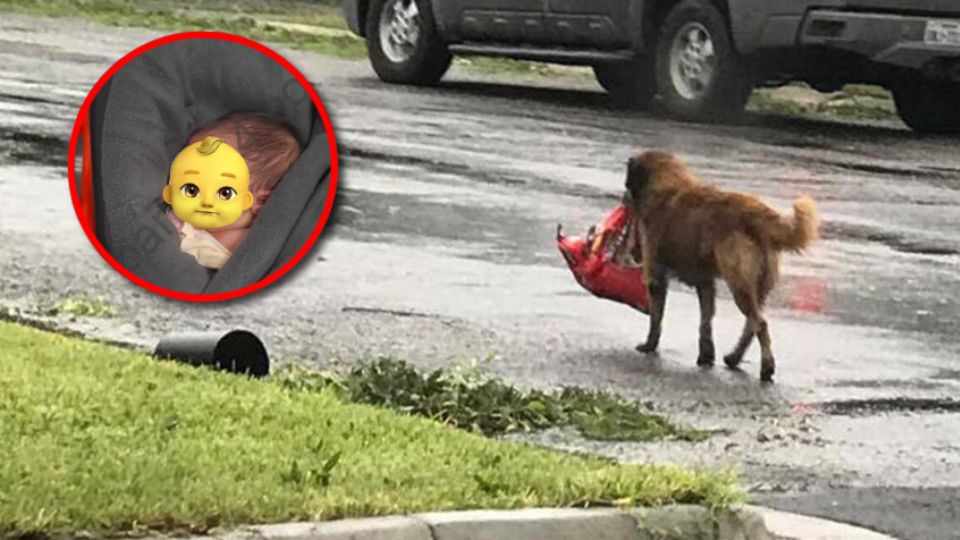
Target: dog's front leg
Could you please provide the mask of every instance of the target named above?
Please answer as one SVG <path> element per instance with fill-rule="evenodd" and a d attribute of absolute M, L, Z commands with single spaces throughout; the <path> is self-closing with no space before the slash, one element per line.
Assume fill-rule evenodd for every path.
<path fill-rule="evenodd" d="M 657 351 L 661 334 L 662 321 L 667 293 L 668 281 L 665 269 L 654 266 L 648 258 L 645 265 L 649 303 L 650 323 L 646 342 L 636 347 L 638 351 L 644 353 L 652 353 Z"/>
<path fill-rule="evenodd" d="M 701 320 L 700 324 L 699 355 L 696 363 L 701 366 L 710 366 L 714 365 L 715 359 L 715 348 L 712 336 L 712 322 L 715 312 L 715 284 L 711 281 L 707 284 L 700 285 L 696 287 L 700 308 Z"/>

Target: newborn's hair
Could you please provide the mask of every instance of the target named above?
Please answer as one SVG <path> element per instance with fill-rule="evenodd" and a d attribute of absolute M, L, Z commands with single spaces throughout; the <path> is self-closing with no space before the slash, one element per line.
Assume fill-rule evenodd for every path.
<path fill-rule="evenodd" d="M 233 135 L 237 142 L 237 149 L 246 161 L 250 174 L 250 190 L 261 189 L 272 190 L 279 182 L 283 175 L 301 154 L 301 148 L 297 139 L 288 127 L 265 114 L 250 112 L 235 112 L 219 118 L 200 128 L 193 134 L 193 138 L 205 138 L 211 136 L 223 137 L 227 134 Z"/>

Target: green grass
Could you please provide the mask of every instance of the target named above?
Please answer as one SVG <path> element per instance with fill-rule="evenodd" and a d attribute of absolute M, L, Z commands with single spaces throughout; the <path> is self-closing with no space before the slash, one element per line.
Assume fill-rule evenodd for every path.
<path fill-rule="evenodd" d="M 873 85 L 855 84 L 850 84 L 843 87 L 843 92 L 849 95 L 854 96 L 870 97 L 878 99 L 892 100 L 892 95 L 890 91 L 882 87 Z"/>
<path fill-rule="evenodd" d="M 721 506 L 740 499 L 727 474 L 648 465 L 617 465 L 604 460 L 567 455 L 523 445 L 499 442 L 420 418 L 363 405 L 345 403 L 333 389 L 296 389 L 274 381 L 258 381 L 154 360 L 135 353 L 0 322 L 0 536 L 41 536 L 79 532 L 196 531 L 235 524 L 349 517 L 485 507 L 647 505 L 682 502 Z"/>
<path fill-rule="evenodd" d="M 338 0 L 283 0 L 275 1 L 257 0 L 188 2 L 183 0 L 155 0 L 151 2 L 137 2 L 130 0 L 0 0 L 0 10 L 50 17 L 72 17 L 112 26 L 133 26 L 168 31 L 216 30 L 233 33 L 257 40 L 281 43 L 295 48 L 347 59 L 361 59 L 367 56 L 365 40 L 347 31 Z M 507 72 L 516 74 L 555 75 L 557 70 L 547 64 L 496 58 L 458 59 L 458 64 L 478 72 Z"/>
<path fill-rule="evenodd" d="M 0 0 L 0 11 L 9 11 L 41 16 L 82 18 L 100 24 L 114 26 L 133 26 L 168 31 L 222 31 L 236 34 L 260 41 L 271 41 L 327 55 L 350 59 L 366 58 L 366 48 L 363 40 L 344 30 L 345 26 L 335 2 L 318 2 L 288 1 L 271 2 L 251 0 L 236 2 L 187 2 L 180 0 L 165 0 L 150 2 L 138 2 L 122 0 Z M 313 28 L 301 29 L 287 26 L 282 23 L 295 23 Z"/>
<path fill-rule="evenodd" d="M 490 374 L 478 362 L 422 373 L 404 361 L 388 358 L 380 358 L 359 364 L 343 374 L 315 373 L 291 366 L 275 376 L 280 383 L 290 388 L 315 391 L 334 387 L 346 400 L 384 407 L 433 419 L 446 424 L 489 436 L 571 425 L 576 427 L 584 437 L 598 440 L 647 441 L 669 438 L 696 441 L 706 439 L 708 433 L 674 424 L 663 417 L 646 411 L 637 403 L 602 391 L 568 388 L 554 392 L 535 390 L 523 391 Z"/>
<path fill-rule="evenodd" d="M 888 93 L 882 88 L 862 85 L 850 85 L 845 88 L 844 94 L 837 98 L 817 104 L 813 103 L 802 103 L 778 96 L 775 91 L 768 89 L 755 89 L 748 106 L 748 110 L 759 113 L 802 118 L 821 118 L 846 120 L 888 121 L 897 119 L 897 114 Z"/>
<path fill-rule="evenodd" d="M 117 317 L 119 313 L 117 309 L 102 298 L 90 298 L 81 296 L 68 298 L 58 301 L 54 305 L 48 312 L 52 315 L 70 315 L 86 317 L 111 318 Z"/>

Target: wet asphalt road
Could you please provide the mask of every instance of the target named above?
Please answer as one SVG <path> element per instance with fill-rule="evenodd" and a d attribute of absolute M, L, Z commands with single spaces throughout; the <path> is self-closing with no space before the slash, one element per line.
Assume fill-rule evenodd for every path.
<path fill-rule="evenodd" d="M 157 33 L 3 15 L 0 26 L 0 305 L 37 316 L 63 296 L 103 295 L 124 313 L 119 320 L 57 319 L 55 323 L 101 337 L 150 346 L 166 331 L 244 326 L 260 332 L 277 358 L 321 367 L 376 354 L 396 355 L 428 367 L 495 354 L 491 368 L 522 385 L 602 387 L 650 402 L 657 410 L 719 433 L 706 443 L 599 444 L 562 431 L 536 434 L 528 439 L 561 448 L 586 449 L 621 459 L 737 467 L 757 503 L 853 522 L 905 538 L 921 540 L 960 538 L 960 401 L 960 335 L 960 154 L 957 139 L 917 139 L 899 125 L 848 126 L 749 116 L 739 126 L 684 125 L 647 114 L 617 112 L 589 78 L 521 79 L 455 70 L 439 89 L 388 87 L 378 82 L 365 62 L 346 62 L 280 48 L 315 83 L 332 116 L 344 160 L 334 220 L 309 262 L 261 295 L 224 305 L 188 305 L 151 296 L 112 272 L 86 241 L 72 212 L 67 184 L 65 150 L 74 116 L 86 92 L 111 62 Z M 752 192 L 783 211 L 802 192 L 817 198 L 824 221 L 824 238 L 805 256 L 784 256 L 781 283 L 768 314 L 778 361 L 777 385 L 760 386 L 756 347 L 742 372 L 696 369 L 697 302 L 691 291 L 674 285 L 668 304 L 661 354 L 645 358 L 632 350 L 647 330 L 645 317 L 579 290 L 552 244 L 556 223 L 581 232 L 614 205 L 622 185 L 623 163 L 632 152 L 654 147 L 682 154 L 697 172 L 725 189 Z M 741 317 L 725 294 L 718 307 L 715 334 L 719 350 L 730 348 L 739 332 Z"/>

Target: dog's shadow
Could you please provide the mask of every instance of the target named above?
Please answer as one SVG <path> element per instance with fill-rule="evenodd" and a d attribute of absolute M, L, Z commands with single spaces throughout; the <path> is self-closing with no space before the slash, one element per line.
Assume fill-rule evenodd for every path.
<path fill-rule="evenodd" d="M 728 366 L 721 361 L 711 364 L 699 364 L 694 362 L 690 372 L 696 374 L 712 374 L 717 376 L 717 378 L 726 376 L 742 382 L 751 380 L 751 375 L 743 369 L 744 362 L 735 367 Z M 648 367 L 649 371 L 655 373 L 664 373 L 669 370 L 665 368 L 665 362 L 670 363 L 658 352 L 646 353 L 638 351 L 634 351 L 633 356 Z"/>
<path fill-rule="evenodd" d="M 678 350 L 665 349 L 654 353 L 641 353 L 629 347 L 629 349 L 600 351 L 579 358 L 596 374 L 602 374 L 614 386 L 623 388 L 630 394 L 640 394 L 669 401 L 684 400 L 719 402 L 726 401 L 764 403 L 778 403 L 784 400 L 782 393 L 775 383 L 762 383 L 759 379 L 759 364 L 746 362 L 735 368 L 730 368 L 721 361 L 712 366 L 698 366 L 695 358 L 687 358 L 685 353 Z"/>

